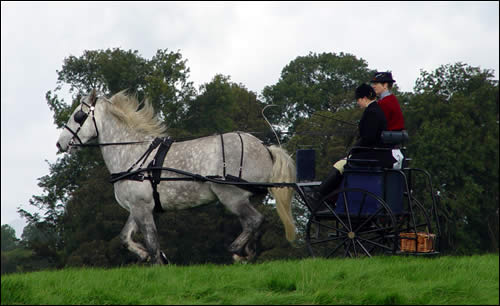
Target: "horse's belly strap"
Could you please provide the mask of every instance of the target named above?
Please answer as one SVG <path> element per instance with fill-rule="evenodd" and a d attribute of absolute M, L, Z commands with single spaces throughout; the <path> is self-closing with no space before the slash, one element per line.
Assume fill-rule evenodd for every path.
<path fill-rule="evenodd" d="M 163 164 L 165 158 L 171 146 L 174 141 L 168 137 L 163 138 L 156 138 L 143 156 L 136 164 L 143 158 L 147 158 L 150 152 L 156 148 L 159 144 L 159 147 L 155 156 L 146 169 L 138 169 L 141 170 L 146 170 L 151 171 L 151 176 L 146 176 L 141 172 L 131 173 L 132 168 L 125 172 L 115 173 L 111 174 L 110 182 L 113 183 L 117 181 L 125 179 L 128 180 L 143 181 L 146 179 L 150 180 L 153 190 L 153 196 L 155 203 L 154 212 L 162 212 L 164 211 L 161 205 L 159 194 L 157 190 L 157 186 L 161 180 L 161 168 Z M 151 168 L 159 168 L 157 169 L 148 170 Z"/>
<path fill-rule="evenodd" d="M 154 158 L 148 166 L 148 167 L 162 167 L 165 158 L 173 142 L 173 140 L 167 137 L 162 139 L 162 141 Z M 153 196 L 155 203 L 154 212 L 162 212 L 164 211 L 161 205 L 160 198 L 159 194 L 157 190 L 157 186 L 161 180 L 161 169 L 153 169 L 152 172 L 152 178 L 150 181 L 152 185 L 153 189 Z"/>

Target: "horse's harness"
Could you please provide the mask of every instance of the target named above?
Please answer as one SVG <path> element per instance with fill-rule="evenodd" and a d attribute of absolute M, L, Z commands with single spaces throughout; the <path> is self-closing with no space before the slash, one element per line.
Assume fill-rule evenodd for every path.
<path fill-rule="evenodd" d="M 155 205 L 154 212 L 163 212 L 157 187 L 161 181 L 197 181 L 218 180 L 223 179 L 226 181 L 238 183 L 249 183 L 242 179 L 243 162 L 244 154 L 244 146 L 241 134 L 237 131 L 241 144 L 241 156 L 238 177 L 230 175 L 226 173 L 226 164 L 223 133 L 220 135 L 222 150 L 223 172 L 223 176 L 202 176 L 179 170 L 162 167 L 166 156 L 174 140 L 171 137 L 155 138 L 144 153 L 127 171 L 111 174 L 110 182 L 114 183 L 121 180 L 127 180 L 140 181 L 149 180 L 152 186 Z M 87 147 L 93 147 L 113 145 L 123 145 L 145 143 L 146 141 L 123 142 L 111 143 L 83 144 L 78 135 L 78 133 L 86 120 L 91 114 L 97 136 L 99 135 L 94 113 L 97 98 L 92 96 L 90 105 L 82 101 L 90 110 L 85 114 L 82 108 L 74 114 L 74 121 L 80 125 L 75 131 L 65 124 L 64 126 L 74 137 L 69 143 L 74 146 Z M 254 193 L 268 193 L 266 188 L 243 184 L 240 184 L 236 186 Z M 185 175 L 185 177 L 161 177 L 161 171 L 166 170 Z M 146 168 L 142 168 L 145 162 L 153 151 L 158 148 L 155 156 Z M 72 143 L 75 138 L 79 141 L 79 144 Z M 139 164 L 138 169 L 134 170 L 133 169 Z M 144 172 L 148 173 L 146 176 Z M 272 158 L 272 154 L 269 152 Z"/>
<path fill-rule="evenodd" d="M 140 181 L 149 180 L 152 186 L 154 202 L 155 202 L 154 211 L 158 213 L 164 211 L 161 205 L 160 198 L 157 187 L 161 181 L 196 181 L 219 180 L 224 179 L 225 181 L 247 183 L 247 181 L 241 179 L 243 167 L 244 147 L 242 137 L 238 131 L 241 144 L 241 156 L 238 177 L 230 175 L 226 173 L 226 165 L 224 145 L 224 136 L 220 134 L 222 150 L 223 170 L 223 176 L 214 175 L 210 176 L 202 176 L 174 169 L 162 167 L 167 154 L 174 140 L 169 137 L 159 138 L 155 138 L 151 144 L 141 157 L 126 171 L 111 174 L 110 182 L 114 183 L 121 180 L 127 180 Z M 267 189 L 260 187 L 242 184 L 237 186 L 253 193 L 267 193 Z M 178 174 L 185 175 L 184 177 L 161 177 L 161 172 L 164 170 L 175 172 Z M 155 156 L 147 166 L 146 169 L 142 167 L 152 151 L 158 148 Z M 138 164 L 139 164 L 138 170 L 133 170 Z"/>

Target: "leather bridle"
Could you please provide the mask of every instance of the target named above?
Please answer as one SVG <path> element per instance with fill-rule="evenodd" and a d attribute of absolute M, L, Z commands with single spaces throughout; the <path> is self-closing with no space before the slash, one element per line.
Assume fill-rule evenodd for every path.
<path fill-rule="evenodd" d="M 134 141 L 128 142 L 106 143 L 102 143 L 84 144 L 78 135 L 78 133 L 89 116 L 91 116 L 93 121 L 96 132 L 96 136 L 93 138 L 98 138 L 99 134 L 96 121 L 94 112 L 96 103 L 98 99 L 96 95 L 95 91 L 92 91 L 90 98 L 90 105 L 83 101 L 81 103 L 89 108 L 88 112 L 83 112 L 83 106 L 81 106 L 81 109 L 75 113 L 73 118 L 76 123 L 80 125 L 78 127 L 75 131 L 66 124 L 64 126 L 73 136 L 69 143 L 70 146 L 83 147 L 94 147 L 114 145 L 124 145 L 145 143 L 151 141 Z M 79 142 L 80 143 L 75 143 L 75 139 Z"/>
<path fill-rule="evenodd" d="M 70 146 L 75 145 L 74 140 L 78 140 L 79 144 L 76 145 L 84 145 L 79 136 L 78 137 L 78 133 L 89 116 L 91 115 L 94 125 L 96 132 L 95 138 L 99 136 L 99 132 L 97 126 L 94 113 L 95 105 L 97 101 L 97 97 L 94 90 L 90 98 L 90 105 L 83 101 L 81 103 L 81 109 L 75 113 L 73 120 L 79 125 L 76 131 L 72 130 L 66 123 L 64 126 L 74 137 L 70 140 Z M 89 109 L 86 114 L 83 110 L 83 105 L 86 105 Z"/>

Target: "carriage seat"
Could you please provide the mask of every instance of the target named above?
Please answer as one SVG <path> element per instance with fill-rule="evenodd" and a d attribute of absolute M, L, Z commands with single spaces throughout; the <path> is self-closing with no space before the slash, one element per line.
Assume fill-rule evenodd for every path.
<path fill-rule="evenodd" d="M 408 140 L 409 138 L 408 134 L 406 130 L 401 130 L 403 131 L 383 131 L 381 134 L 381 138 L 383 143 L 389 145 L 401 145 L 405 144 Z"/>
<path fill-rule="evenodd" d="M 390 151 L 394 149 L 406 150 L 402 145 L 407 142 L 409 138 L 406 130 L 401 131 L 382 131 L 381 136 L 383 146 L 379 147 L 364 147 L 358 146 L 352 147 L 348 155 L 349 157 L 354 150 L 360 149 L 366 151 Z M 358 159 L 348 158 L 346 167 L 357 168 L 365 168 L 375 170 L 382 170 L 382 167 L 377 160 L 365 159 Z M 405 158 L 403 162 L 403 167 L 406 167 L 411 159 Z"/>

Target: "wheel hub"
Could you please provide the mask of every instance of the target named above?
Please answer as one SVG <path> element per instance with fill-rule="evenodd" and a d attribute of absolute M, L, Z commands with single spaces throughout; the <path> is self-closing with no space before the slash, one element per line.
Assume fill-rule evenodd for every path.
<path fill-rule="evenodd" d="M 356 235 L 355 234 L 354 232 L 349 232 L 347 236 L 349 237 L 347 238 L 354 239 Z"/>

